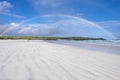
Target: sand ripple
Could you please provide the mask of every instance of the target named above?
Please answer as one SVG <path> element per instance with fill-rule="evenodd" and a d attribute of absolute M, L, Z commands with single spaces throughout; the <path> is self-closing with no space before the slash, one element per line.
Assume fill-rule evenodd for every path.
<path fill-rule="evenodd" d="M 114 54 L 105 53 L 94 51 L 86 50 L 74 47 L 67 46 L 49 43 L 41 41 L 29 41 L 31 42 L 15 40 L 16 41 L 8 41 L 2 40 L 4 41 L 0 41 L 0 80 L 120 80 L 120 55 Z"/>

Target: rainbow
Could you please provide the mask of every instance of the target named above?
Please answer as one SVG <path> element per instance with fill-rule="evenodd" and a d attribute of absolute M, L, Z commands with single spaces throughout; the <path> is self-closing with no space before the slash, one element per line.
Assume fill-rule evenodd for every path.
<path fill-rule="evenodd" d="M 83 21 L 91 25 L 92 25 L 97 28 L 101 30 L 107 34 L 110 35 L 108 36 L 112 38 L 110 39 L 116 39 L 116 37 L 110 32 L 106 30 L 101 26 L 97 24 L 96 23 L 81 17 L 81 16 L 65 15 L 66 14 L 53 14 L 51 15 L 47 15 L 37 16 L 23 21 L 19 23 L 19 27 L 21 25 L 25 24 L 25 23 L 35 19 L 37 19 L 41 17 L 52 17 L 56 16 L 65 17 L 73 19 L 80 21 L 82 20 Z M 0 35 L 3 35 L 7 32 L 13 28 L 18 27 L 18 26 L 14 26 L 14 27 L 11 26 L 5 29 L 5 30 L 0 33 Z"/>

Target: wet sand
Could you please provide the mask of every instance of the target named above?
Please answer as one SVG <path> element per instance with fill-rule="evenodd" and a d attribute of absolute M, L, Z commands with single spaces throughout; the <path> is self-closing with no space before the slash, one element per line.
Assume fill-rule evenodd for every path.
<path fill-rule="evenodd" d="M 71 46 L 65 45 L 55 44 L 42 41 L 31 41 L 27 42 L 26 40 L 0 40 L 0 80 L 120 80 L 120 55 L 114 54 L 110 54 L 106 52 L 102 52 L 90 50 L 85 49 Z"/>

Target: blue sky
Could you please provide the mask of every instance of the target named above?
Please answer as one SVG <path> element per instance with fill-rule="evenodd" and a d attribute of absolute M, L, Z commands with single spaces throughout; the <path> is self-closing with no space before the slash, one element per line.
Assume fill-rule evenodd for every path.
<path fill-rule="evenodd" d="M 16 24 L 23 21 L 37 16 L 50 15 L 54 15 L 61 14 L 74 16 L 78 17 L 82 17 L 82 18 L 95 23 L 102 26 L 102 28 L 103 28 L 109 32 L 117 38 L 120 38 L 120 4 L 120 0 L 0 0 L 0 24 L 1 32 L 3 29 L 3 25 L 14 24 L 12 23 Z M 41 22 L 42 25 L 45 19 L 42 19 Z M 56 16 L 53 21 L 54 21 L 58 18 Z"/>

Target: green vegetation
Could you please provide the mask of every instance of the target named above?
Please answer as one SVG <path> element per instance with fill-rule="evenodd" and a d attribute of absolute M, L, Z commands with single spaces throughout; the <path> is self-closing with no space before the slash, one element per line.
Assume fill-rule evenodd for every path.
<path fill-rule="evenodd" d="M 19 39 L 24 40 L 56 40 L 60 39 L 65 40 L 106 40 L 103 38 L 98 38 L 84 37 L 46 37 L 32 36 L 0 36 L 0 40 L 10 40 L 8 39 L 13 40 L 21 40 Z"/>

